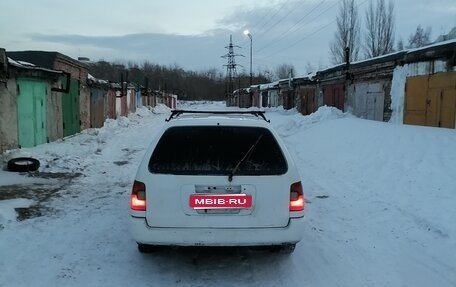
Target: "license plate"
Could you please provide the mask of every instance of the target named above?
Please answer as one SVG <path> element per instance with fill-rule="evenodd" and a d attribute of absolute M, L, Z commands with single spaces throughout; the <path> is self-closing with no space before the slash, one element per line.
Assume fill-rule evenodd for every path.
<path fill-rule="evenodd" d="M 199 194 L 190 195 L 189 202 L 190 207 L 194 209 L 244 209 L 252 207 L 252 196 L 245 194 L 205 194 L 197 195 Z"/>

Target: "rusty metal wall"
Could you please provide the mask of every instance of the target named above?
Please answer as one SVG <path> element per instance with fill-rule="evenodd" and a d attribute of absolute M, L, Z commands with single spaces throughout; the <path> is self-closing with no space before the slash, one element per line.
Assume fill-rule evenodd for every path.
<path fill-rule="evenodd" d="M 63 126 L 62 103 L 62 93 L 58 92 L 51 92 L 47 99 L 47 132 L 50 142 L 63 138 Z"/>
<path fill-rule="evenodd" d="M 103 126 L 105 117 L 105 111 L 104 113 L 105 104 L 105 100 L 104 102 L 106 92 L 105 90 L 97 88 L 92 88 L 91 90 L 90 103 L 90 124 L 91 128 L 99 128 Z"/>
<path fill-rule="evenodd" d="M 324 85 L 322 86 L 323 98 L 323 105 L 325 105 L 335 107 L 342 111 L 344 111 L 344 104 L 345 98 L 344 85 L 345 84 L 342 83 L 338 84 L 332 84 Z"/>
<path fill-rule="evenodd" d="M 81 130 L 85 129 L 90 128 L 91 123 L 90 110 L 90 89 L 87 85 L 82 82 L 80 82 L 80 87 L 79 91 L 80 95 L 79 97 L 80 105 L 80 126 Z"/>
<path fill-rule="evenodd" d="M 283 90 L 281 92 L 283 104 L 283 107 L 286 111 L 295 107 L 295 96 L 294 90 Z"/>
<path fill-rule="evenodd" d="M 250 93 L 241 93 L 239 96 L 239 107 L 242 108 L 248 108 L 252 106 L 252 97 Z"/>
<path fill-rule="evenodd" d="M 141 94 L 141 98 L 142 104 L 143 106 L 147 106 L 154 107 L 155 106 L 154 93 L 152 92 L 147 92 L 149 93 L 143 92 Z"/>
<path fill-rule="evenodd" d="M 117 118 L 116 107 L 116 90 L 112 89 L 108 89 L 106 96 L 105 107 L 105 118 L 115 119 Z"/>
<path fill-rule="evenodd" d="M 17 120 L 17 84 L 15 79 L 8 79 L 5 84 L 0 83 L 0 152 L 18 147 Z"/>
<path fill-rule="evenodd" d="M 136 91 L 133 87 L 132 89 L 128 89 L 128 97 L 130 100 L 129 106 L 128 107 L 128 113 L 135 113 L 136 111 Z"/>
<path fill-rule="evenodd" d="M 298 111 L 304 115 L 308 115 L 312 113 L 316 110 L 316 103 L 315 98 L 316 88 L 313 86 L 301 86 L 297 88 L 297 99 L 296 104 Z"/>
<path fill-rule="evenodd" d="M 126 116 L 128 115 L 128 111 L 127 96 L 123 96 L 117 99 L 120 99 L 121 113 L 122 116 Z"/>

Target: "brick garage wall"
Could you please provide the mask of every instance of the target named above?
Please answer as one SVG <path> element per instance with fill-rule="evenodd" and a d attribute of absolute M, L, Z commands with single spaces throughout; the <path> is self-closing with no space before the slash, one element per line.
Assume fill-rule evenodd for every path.
<path fill-rule="evenodd" d="M 62 57 L 57 57 L 55 62 L 54 65 L 54 69 L 57 70 L 61 70 L 71 74 L 71 77 L 80 81 L 80 83 L 85 85 L 87 84 L 88 70 L 82 66 L 81 66 Z"/>
<path fill-rule="evenodd" d="M 54 64 L 54 70 L 61 70 L 71 74 L 71 78 L 79 80 L 79 92 L 80 114 L 80 119 L 81 123 L 80 126 L 81 130 L 85 129 L 90 128 L 90 88 L 87 84 L 88 73 L 88 69 L 71 61 L 67 59 L 63 56 L 58 56 Z"/>

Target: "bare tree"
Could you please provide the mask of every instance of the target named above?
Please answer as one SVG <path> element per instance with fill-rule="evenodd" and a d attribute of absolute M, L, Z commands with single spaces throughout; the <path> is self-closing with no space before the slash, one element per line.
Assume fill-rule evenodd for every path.
<path fill-rule="evenodd" d="M 306 73 L 308 74 L 312 73 L 316 71 L 314 67 L 311 63 L 310 61 L 307 61 L 305 68 L 306 69 Z"/>
<path fill-rule="evenodd" d="M 272 82 L 274 77 L 274 73 L 267 67 L 261 70 L 258 70 L 258 75 L 261 77 L 265 78 L 268 82 Z"/>
<path fill-rule="evenodd" d="M 340 2 L 339 13 L 336 18 L 337 26 L 337 30 L 335 34 L 335 38 L 330 46 L 331 61 L 335 64 L 341 63 L 345 61 L 345 48 L 350 48 L 350 55 L 349 57 L 351 61 L 358 60 L 358 56 L 360 48 L 360 24 L 358 14 L 358 8 L 354 0 L 344 0 Z"/>
<path fill-rule="evenodd" d="M 275 80 L 284 79 L 291 77 L 294 77 L 296 71 L 293 65 L 291 64 L 281 64 L 275 68 Z"/>
<path fill-rule="evenodd" d="M 403 51 L 404 49 L 404 43 L 402 39 L 402 38 L 398 40 L 397 45 L 397 50 L 399 51 Z"/>
<path fill-rule="evenodd" d="M 376 4 L 375 8 L 372 0 L 366 12 L 366 35 L 365 56 L 368 58 L 376 57 L 390 53 L 394 51 L 394 42 L 395 22 L 394 5 L 392 1 L 390 0 L 388 6 L 385 2 L 385 0 L 376 0 Z"/>
<path fill-rule="evenodd" d="M 438 43 L 436 42 L 448 41 L 446 40 L 456 39 L 456 26 L 451 29 L 448 34 L 442 34 L 437 38 L 435 42 Z"/>
<path fill-rule="evenodd" d="M 417 48 L 425 46 L 430 44 L 431 42 L 430 38 L 431 36 L 431 27 L 427 27 L 425 31 L 420 24 L 418 26 L 416 30 L 416 31 L 409 36 L 408 47 L 409 48 Z"/>

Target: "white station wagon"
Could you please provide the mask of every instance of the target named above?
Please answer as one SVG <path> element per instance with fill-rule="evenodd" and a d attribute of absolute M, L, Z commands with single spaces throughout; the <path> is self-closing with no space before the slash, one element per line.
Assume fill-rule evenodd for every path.
<path fill-rule="evenodd" d="M 261 111 L 238 112 L 230 111 L 194 111 L 174 110 L 162 129 L 152 141 L 140 165 L 133 185 L 130 203 L 131 211 L 131 232 L 140 252 L 150 252 L 161 246 L 269 246 L 274 249 L 291 253 L 303 235 L 304 213 L 305 200 L 299 174 L 292 158 L 280 138 L 271 127 Z"/>

